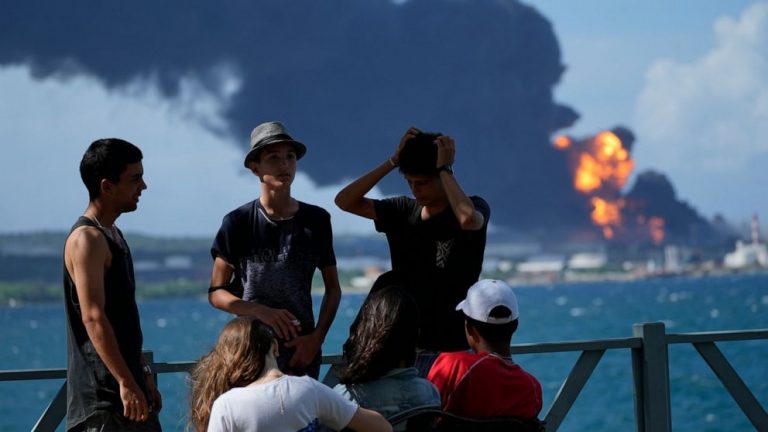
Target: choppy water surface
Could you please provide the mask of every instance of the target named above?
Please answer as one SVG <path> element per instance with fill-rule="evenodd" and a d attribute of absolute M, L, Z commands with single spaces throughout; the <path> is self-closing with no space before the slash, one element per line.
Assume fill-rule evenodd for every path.
<path fill-rule="evenodd" d="M 632 323 L 663 321 L 671 333 L 768 328 L 768 275 L 744 275 L 729 277 L 690 279 L 663 279 L 621 283 L 566 284 L 541 287 L 521 287 L 516 289 L 521 309 L 520 327 L 513 343 L 566 341 L 632 336 Z M 674 344 L 669 351 L 673 431 L 752 431 L 751 425 L 708 367 L 691 346 Z M 156 361 L 186 361 L 196 359 L 210 348 L 220 328 L 231 317 L 213 309 L 201 297 L 145 301 L 139 304 L 145 336 L 145 348 L 154 351 Z M 66 363 L 64 312 L 62 304 L 44 304 L 0 309 L 1 344 L 0 349 L 0 369 L 63 368 Z M 561 426 L 560 431 L 616 431 L 635 430 L 630 354 L 626 349 L 607 352 Z M 62 381 L 0 382 L 0 431 L 29 431 L 63 382 Z M 721 349 L 763 405 L 768 406 L 768 370 L 764 359 L 768 357 L 768 341 L 720 343 Z M 539 378 L 544 388 L 544 406 L 546 411 L 579 353 L 519 355 L 515 360 Z M 160 388 L 166 404 L 160 416 L 165 430 L 182 430 L 185 424 L 187 389 L 185 373 L 160 375 Z M 344 294 L 336 320 L 324 346 L 325 354 L 339 353 L 349 327 L 363 299 L 361 294 Z"/>

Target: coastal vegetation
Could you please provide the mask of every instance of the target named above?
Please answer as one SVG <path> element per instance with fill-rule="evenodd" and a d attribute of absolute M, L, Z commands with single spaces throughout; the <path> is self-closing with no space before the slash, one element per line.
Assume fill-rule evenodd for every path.
<path fill-rule="evenodd" d="M 126 238 L 131 248 L 135 268 L 137 297 L 141 299 L 168 297 L 205 296 L 208 290 L 211 268 L 210 244 L 212 239 L 202 237 L 174 238 L 159 237 L 130 233 L 126 233 Z M 66 232 L 48 231 L 44 232 L 9 234 L 0 234 L 0 306 L 37 302 L 54 302 L 63 300 L 62 281 L 63 274 L 62 255 Z M 335 240 L 337 256 L 348 256 L 360 253 L 386 256 L 386 243 L 379 237 L 340 237 Z M 339 277 L 342 287 L 350 287 L 352 279 L 361 275 L 361 271 L 340 269 Z M 311 284 L 314 289 L 322 289 L 323 283 L 318 271 Z"/>
<path fill-rule="evenodd" d="M 26 303 L 36 303 L 64 301 L 62 282 L 9 281 L 0 281 L 0 306 L 8 305 L 13 306 Z M 138 299 L 147 299 L 177 297 L 202 296 L 207 295 L 208 281 L 202 280 L 179 279 L 157 282 L 137 283 L 136 293 Z M 357 276 L 357 272 L 340 272 L 339 276 L 342 287 L 349 287 L 351 279 Z M 317 271 L 312 283 L 312 291 L 322 289 L 322 280 Z"/>
<path fill-rule="evenodd" d="M 504 279 L 515 285 L 544 285 L 560 282 L 620 281 L 680 275 L 700 276 L 739 273 L 767 272 L 768 267 L 752 265 L 739 270 L 723 267 L 722 258 L 728 250 L 716 247 L 650 246 L 607 244 L 596 252 L 579 253 L 579 249 L 570 250 L 568 244 L 550 245 L 546 248 L 530 247 L 522 253 L 520 240 L 508 239 L 498 233 L 490 235 L 482 277 Z M 166 238 L 127 233 L 126 237 L 133 255 L 137 286 L 137 297 L 143 299 L 171 297 L 206 296 L 211 272 L 210 238 Z M 28 303 L 62 301 L 62 253 L 66 232 L 39 232 L 35 233 L 0 234 L 0 306 Z M 342 291 L 367 291 L 377 274 L 389 267 L 388 246 L 383 236 L 342 236 L 333 237 Z M 323 289 L 320 272 L 315 272 L 311 288 L 316 291 Z M 553 254 L 544 254 L 541 250 L 554 250 Z"/>

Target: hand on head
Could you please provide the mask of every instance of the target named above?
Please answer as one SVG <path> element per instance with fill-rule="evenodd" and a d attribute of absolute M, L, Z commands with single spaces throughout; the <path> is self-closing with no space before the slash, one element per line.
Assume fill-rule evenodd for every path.
<path fill-rule="evenodd" d="M 417 136 L 421 132 L 418 128 L 414 127 L 410 127 L 405 133 L 402 137 L 397 148 L 396 149 L 393 155 L 390 159 L 395 165 L 399 164 L 399 156 L 401 151 L 407 142 L 411 139 Z"/>
<path fill-rule="evenodd" d="M 440 135 L 434 142 L 437 147 L 437 156 L 436 169 L 445 165 L 452 165 L 455 160 L 455 142 L 450 136 L 444 135 Z"/>

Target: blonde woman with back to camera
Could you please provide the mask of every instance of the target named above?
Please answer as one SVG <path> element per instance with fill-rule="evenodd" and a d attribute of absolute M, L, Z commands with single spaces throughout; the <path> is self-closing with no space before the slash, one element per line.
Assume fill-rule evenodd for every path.
<path fill-rule="evenodd" d="M 277 342 L 270 328 L 253 317 L 238 317 L 227 323 L 221 332 L 214 348 L 200 360 L 191 373 L 192 382 L 190 424 L 195 431 L 233 431 L 308 432 L 317 430 L 322 425 L 338 430 L 349 428 L 355 431 L 388 432 L 393 429 L 379 413 L 361 408 L 337 394 L 330 388 L 307 376 L 297 377 L 283 374 L 277 366 Z"/>

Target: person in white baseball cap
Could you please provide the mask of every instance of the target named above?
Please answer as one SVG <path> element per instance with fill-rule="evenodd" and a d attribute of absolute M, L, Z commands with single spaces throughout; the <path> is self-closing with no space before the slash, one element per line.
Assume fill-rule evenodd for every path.
<path fill-rule="evenodd" d="M 542 390 L 538 380 L 512 361 L 510 347 L 512 336 L 519 324 L 519 313 L 517 297 L 509 285 L 500 280 L 486 279 L 477 282 L 469 288 L 466 298 L 455 307 L 465 315 L 465 335 L 471 351 L 443 353 L 438 356 L 427 377 L 440 391 L 443 410 L 461 416 L 474 418 L 512 417 L 535 422 L 542 407 Z"/>
<path fill-rule="evenodd" d="M 492 324 L 506 324 L 518 319 L 519 313 L 517 299 L 515 294 L 512 290 L 505 282 L 497 280 L 485 279 L 476 283 L 468 290 L 466 299 L 462 300 L 456 307 L 456 311 L 462 311 L 465 316 L 480 322 Z"/>

